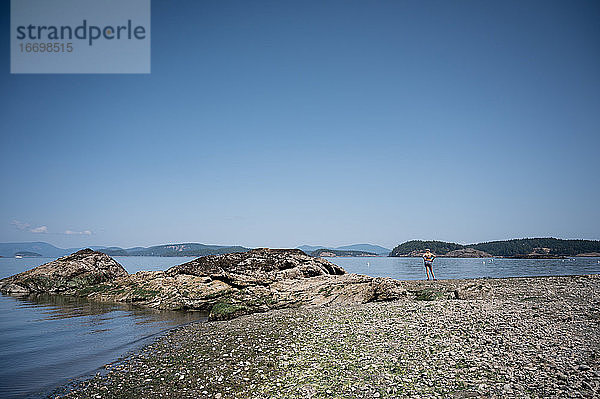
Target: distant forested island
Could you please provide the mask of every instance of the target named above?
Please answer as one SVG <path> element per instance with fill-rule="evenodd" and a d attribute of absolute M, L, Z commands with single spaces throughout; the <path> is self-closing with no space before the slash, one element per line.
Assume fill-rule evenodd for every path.
<path fill-rule="evenodd" d="M 578 256 L 600 256 L 600 241 L 594 240 L 568 240 L 553 238 L 525 238 L 463 245 L 455 243 L 439 241 L 428 241 L 414 240 L 405 242 L 395 247 L 389 255 L 394 257 L 409 256 L 419 256 L 427 247 L 438 256 L 457 257 L 491 257 L 536 258 L 548 258 Z"/>

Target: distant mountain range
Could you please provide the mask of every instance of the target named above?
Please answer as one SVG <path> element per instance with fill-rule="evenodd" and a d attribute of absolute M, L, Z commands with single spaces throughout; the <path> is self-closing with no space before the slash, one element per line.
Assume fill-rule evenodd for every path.
<path fill-rule="evenodd" d="M 334 247 L 302 245 L 297 247 L 311 256 L 320 256 L 328 252 L 336 256 L 369 256 L 373 254 L 385 256 L 417 256 L 426 248 L 430 248 L 435 254 L 457 257 L 478 257 L 483 256 L 545 258 L 571 256 L 600 256 L 600 241 L 590 240 L 565 240 L 553 238 L 527 238 L 500 241 L 496 241 L 464 245 L 450 242 L 436 241 L 425 241 L 415 240 L 402 243 L 392 250 L 377 245 L 367 244 L 357 244 Z M 251 249 L 241 246 L 231 246 L 209 245 L 194 243 L 178 243 L 144 247 L 123 248 L 119 247 L 93 246 L 90 248 L 114 256 L 187 256 L 196 257 L 248 251 Z M 78 247 L 63 249 L 44 242 L 22 242 L 18 243 L 0 243 L 0 257 L 43 257 L 56 258 L 70 254 L 82 249 Z"/>
<path fill-rule="evenodd" d="M 134 247 L 130 248 L 99 246 L 91 246 L 90 248 L 111 256 L 162 256 L 166 257 L 177 256 L 200 256 L 224 254 L 228 253 L 249 251 L 251 249 L 241 246 L 230 246 L 210 245 L 195 243 L 177 243 L 145 247 Z M 56 258 L 74 253 L 84 247 L 68 248 L 64 249 L 45 242 L 21 242 L 17 243 L 0 243 L 0 257 L 43 257 Z M 304 245 L 297 247 L 309 255 L 320 256 L 318 251 L 325 249 L 338 256 L 372 256 L 373 254 L 386 256 L 390 253 L 390 249 L 370 244 L 355 244 L 336 247 L 314 246 Z"/>
<path fill-rule="evenodd" d="M 566 240 L 554 238 L 525 238 L 463 245 L 455 243 L 439 241 L 424 241 L 416 240 L 404 242 L 393 249 L 390 256 L 419 256 L 427 248 L 437 255 L 446 256 L 484 257 L 488 256 L 522 258 L 547 258 L 573 256 L 600 256 L 600 241 L 592 240 Z"/>
<path fill-rule="evenodd" d="M 181 244 L 170 244 L 148 247 L 137 247 L 124 249 L 119 247 L 94 246 L 90 248 L 111 256 L 201 256 L 223 254 L 235 252 L 245 252 L 251 249 L 240 246 L 226 246 L 208 245 L 193 243 L 183 243 Z M 73 248 L 63 249 L 44 242 L 24 242 L 20 243 L 0 243 L 0 256 L 5 257 L 13 257 L 17 256 L 26 257 L 45 257 L 56 258 L 76 252 L 83 248 Z"/>
<path fill-rule="evenodd" d="M 356 251 L 360 252 L 373 253 L 379 255 L 383 255 L 387 256 L 392 251 L 389 249 L 381 246 L 370 244 L 354 244 L 352 245 L 348 245 L 336 247 L 302 245 L 297 248 L 302 250 L 308 254 L 310 254 L 316 251 L 323 249 L 342 251 Z"/>

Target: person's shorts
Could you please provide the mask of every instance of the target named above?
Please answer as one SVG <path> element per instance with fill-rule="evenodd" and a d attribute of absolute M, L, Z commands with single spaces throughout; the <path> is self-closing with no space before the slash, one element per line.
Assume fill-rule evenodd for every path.
<path fill-rule="evenodd" d="M 424 262 L 425 266 L 431 268 L 432 268 L 433 264 L 432 262 Z"/>

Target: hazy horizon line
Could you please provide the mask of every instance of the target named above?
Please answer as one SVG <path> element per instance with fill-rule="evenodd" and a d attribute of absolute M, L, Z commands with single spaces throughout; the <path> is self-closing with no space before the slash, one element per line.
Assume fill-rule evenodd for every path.
<path fill-rule="evenodd" d="M 156 244 L 121 245 L 89 244 L 69 246 L 65 248 L 61 245 L 53 243 L 49 241 L 36 240 L 28 241 L 10 241 L 0 242 L 3 244 L 44 243 L 54 246 L 59 249 L 80 248 L 90 247 L 119 248 L 126 249 L 140 247 L 145 248 L 168 245 L 198 244 L 209 246 L 232 247 L 238 246 L 251 249 L 254 248 L 287 248 L 294 249 L 302 246 L 321 247 L 332 249 L 344 246 L 357 245 L 371 245 L 378 246 L 389 249 L 406 242 L 415 241 L 434 241 L 454 243 L 462 245 L 466 245 L 500 241 L 505 241 L 527 239 L 534 239 L 551 238 L 564 240 L 600 241 L 600 239 L 574 238 L 569 238 L 553 236 L 536 236 L 534 237 L 518 237 L 477 241 L 465 242 L 451 240 L 415 238 L 411 239 L 399 240 L 396 244 L 391 246 L 364 241 L 341 244 L 334 244 L 330 245 L 322 244 L 310 244 L 304 243 L 293 246 L 252 245 L 242 244 L 238 243 L 234 244 L 221 244 L 192 241 L 164 242 Z"/>

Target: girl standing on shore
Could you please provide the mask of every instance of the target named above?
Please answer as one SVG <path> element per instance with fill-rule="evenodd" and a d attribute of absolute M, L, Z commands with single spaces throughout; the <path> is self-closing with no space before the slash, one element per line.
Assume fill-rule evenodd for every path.
<path fill-rule="evenodd" d="M 435 258 L 435 255 L 429 250 L 431 249 L 425 249 L 426 252 L 422 255 L 427 275 L 427 280 L 431 280 L 430 279 L 429 273 L 431 272 L 431 276 L 435 281 L 436 279 L 433 270 L 433 262 Z"/>

